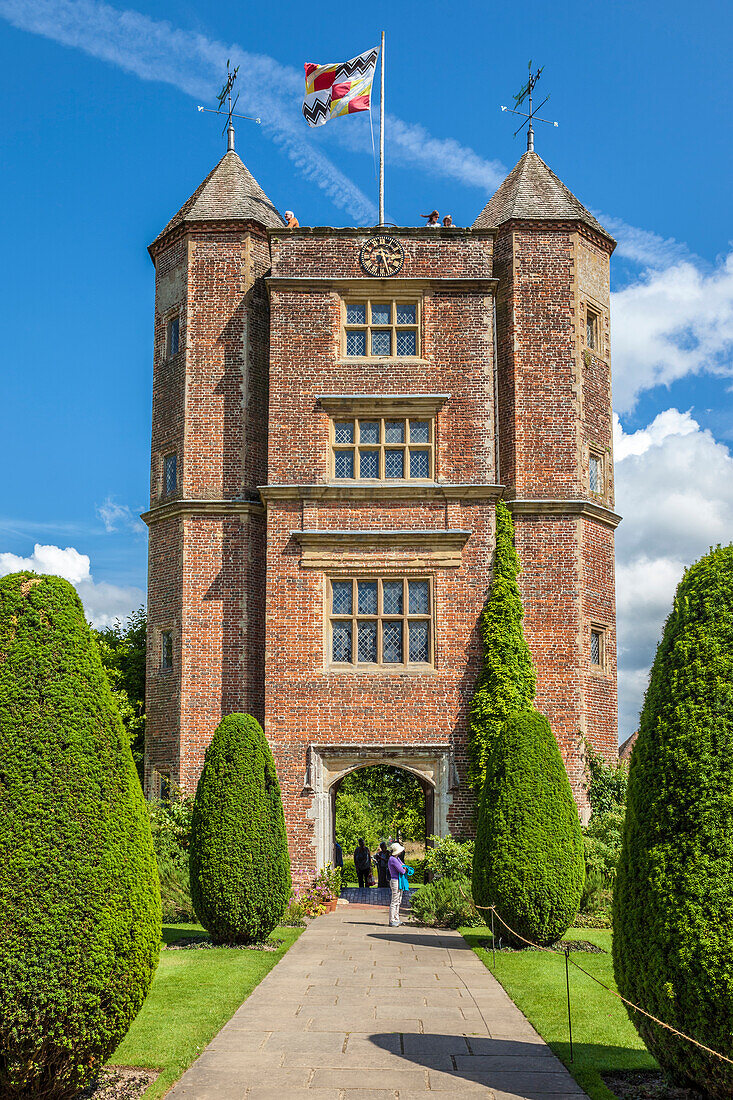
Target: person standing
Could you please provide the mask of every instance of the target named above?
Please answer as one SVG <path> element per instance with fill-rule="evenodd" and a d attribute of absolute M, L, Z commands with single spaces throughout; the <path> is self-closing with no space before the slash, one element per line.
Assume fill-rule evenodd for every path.
<path fill-rule="evenodd" d="M 343 869 L 344 864 L 343 857 L 343 851 L 341 846 L 338 841 L 334 838 L 334 867 L 337 868 Z"/>
<path fill-rule="evenodd" d="M 389 857 L 389 853 L 387 845 L 385 841 L 381 841 L 379 847 L 374 855 L 374 861 L 377 867 L 378 875 L 378 887 L 383 888 L 389 888 L 388 863 Z"/>
<path fill-rule="evenodd" d="M 372 856 L 369 850 L 365 845 L 364 838 L 359 838 L 357 847 L 354 852 L 354 862 L 358 879 L 358 884 L 360 888 L 369 888 L 368 878 L 370 873 Z"/>
<path fill-rule="evenodd" d="M 407 868 L 401 859 L 406 850 L 400 843 L 392 843 L 390 850 L 390 856 L 388 862 L 388 872 L 390 883 L 389 925 L 395 927 L 400 925 L 400 906 L 402 898 L 402 891 L 400 887 L 400 876 L 407 874 Z"/>

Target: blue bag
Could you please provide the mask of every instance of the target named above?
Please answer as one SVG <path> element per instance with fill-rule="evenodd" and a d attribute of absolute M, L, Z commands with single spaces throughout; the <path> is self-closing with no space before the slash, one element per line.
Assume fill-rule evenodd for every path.
<path fill-rule="evenodd" d="M 399 876 L 399 889 L 405 891 L 409 891 L 410 887 L 408 878 L 414 874 L 414 868 L 407 866 L 406 869 L 406 873 L 401 873 Z"/>

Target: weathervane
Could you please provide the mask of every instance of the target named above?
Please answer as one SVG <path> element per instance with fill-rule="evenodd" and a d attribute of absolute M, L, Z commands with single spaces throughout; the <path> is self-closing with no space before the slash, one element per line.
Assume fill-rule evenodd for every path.
<path fill-rule="evenodd" d="M 534 118 L 538 120 L 557 127 L 559 122 L 543 119 L 536 115 L 536 111 L 540 109 L 550 98 L 549 93 L 537 108 L 533 109 L 532 101 L 533 91 L 543 71 L 544 66 L 537 69 L 535 73 L 532 72 L 532 61 L 530 60 L 528 66 L 529 73 L 528 80 L 514 97 L 515 110 L 502 105 L 500 110 L 522 116 L 525 120 L 514 133 L 515 138 L 525 125 L 529 124 L 527 135 L 527 151 L 534 151 L 534 132 L 532 123 Z M 528 99 L 529 113 L 522 112 L 516 109 Z"/>
<path fill-rule="evenodd" d="M 238 74 L 239 66 L 230 70 L 230 59 L 227 59 L 227 78 L 218 95 L 218 109 L 212 109 L 199 105 L 197 108 L 199 112 L 206 112 L 227 115 L 227 123 L 221 133 L 227 132 L 228 140 L 228 151 L 234 151 L 235 146 L 234 137 L 235 133 L 232 118 L 236 117 L 256 122 L 257 124 L 261 124 L 261 119 L 236 113 L 234 109 L 239 99 L 239 93 L 232 103 L 232 90 Z M 228 109 L 223 109 L 226 102 Z"/>

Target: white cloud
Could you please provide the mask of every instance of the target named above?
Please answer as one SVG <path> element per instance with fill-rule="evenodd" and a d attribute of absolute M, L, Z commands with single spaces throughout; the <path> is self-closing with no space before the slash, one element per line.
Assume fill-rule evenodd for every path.
<path fill-rule="evenodd" d="M 699 430 L 699 426 L 689 412 L 681 413 L 676 409 L 672 408 L 659 413 L 650 425 L 633 433 L 625 434 L 617 414 L 613 415 L 614 454 L 616 463 L 631 455 L 638 456 L 644 454 L 650 447 L 661 444 L 671 435 L 683 436 Z"/>
<path fill-rule="evenodd" d="M 104 628 L 113 624 L 118 618 L 123 620 L 132 612 L 145 603 L 145 593 L 137 587 L 122 587 L 103 582 L 95 582 L 90 570 L 90 558 L 71 547 L 62 548 L 52 545 L 35 544 L 32 556 L 24 557 L 10 553 L 0 553 L 0 577 L 18 571 L 29 571 L 63 577 L 74 585 L 82 601 L 88 619 L 98 628 Z"/>
<path fill-rule="evenodd" d="M 241 67 L 238 111 L 262 118 L 263 131 L 286 153 L 304 175 L 323 189 L 338 208 L 348 211 L 358 224 L 373 225 L 377 217 L 374 203 L 319 149 L 319 144 L 333 141 L 372 156 L 365 123 L 337 121 L 333 124 L 310 132 L 302 118 L 303 70 L 281 64 L 269 56 L 249 52 L 234 44 L 226 45 L 131 10 L 122 11 L 96 0 L 0 0 L 0 16 L 19 29 L 38 34 L 106 61 L 144 80 L 168 83 L 198 100 L 212 102 L 221 84 L 227 58 Z M 421 127 L 389 118 L 389 155 L 399 162 L 421 166 L 465 184 L 494 190 L 505 174 L 502 164 L 487 160 L 452 139 L 435 139 Z"/>
<path fill-rule="evenodd" d="M 707 272 L 695 258 L 672 260 L 667 266 L 647 268 L 635 282 L 612 294 L 612 335 L 614 378 L 614 401 L 620 412 L 632 409 L 640 393 L 659 385 L 668 385 L 686 376 L 705 372 L 725 376 L 733 376 L 733 251 Z"/>
<path fill-rule="evenodd" d="M 673 408 L 659 414 L 647 428 L 626 436 L 619 422 L 616 426 L 616 507 L 624 518 L 617 532 L 616 546 L 617 560 L 616 579 L 618 630 L 620 738 L 636 730 L 648 674 L 676 588 L 685 568 L 718 543 L 729 543 L 733 537 L 733 458 L 730 451 L 690 416 Z"/>
<path fill-rule="evenodd" d="M 141 535 L 147 529 L 139 517 L 129 506 L 117 503 L 110 495 L 101 506 L 97 506 L 97 513 L 104 523 L 105 529 L 109 534 L 118 531 L 120 527 L 126 527 Z"/>

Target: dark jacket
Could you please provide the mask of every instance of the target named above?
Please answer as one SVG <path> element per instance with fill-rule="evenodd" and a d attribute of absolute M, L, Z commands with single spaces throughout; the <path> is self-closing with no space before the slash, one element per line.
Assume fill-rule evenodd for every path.
<path fill-rule="evenodd" d="M 365 870 L 371 866 L 371 855 L 369 850 L 365 845 L 364 847 L 358 846 L 354 853 L 354 861 L 356 869 Z"/>

